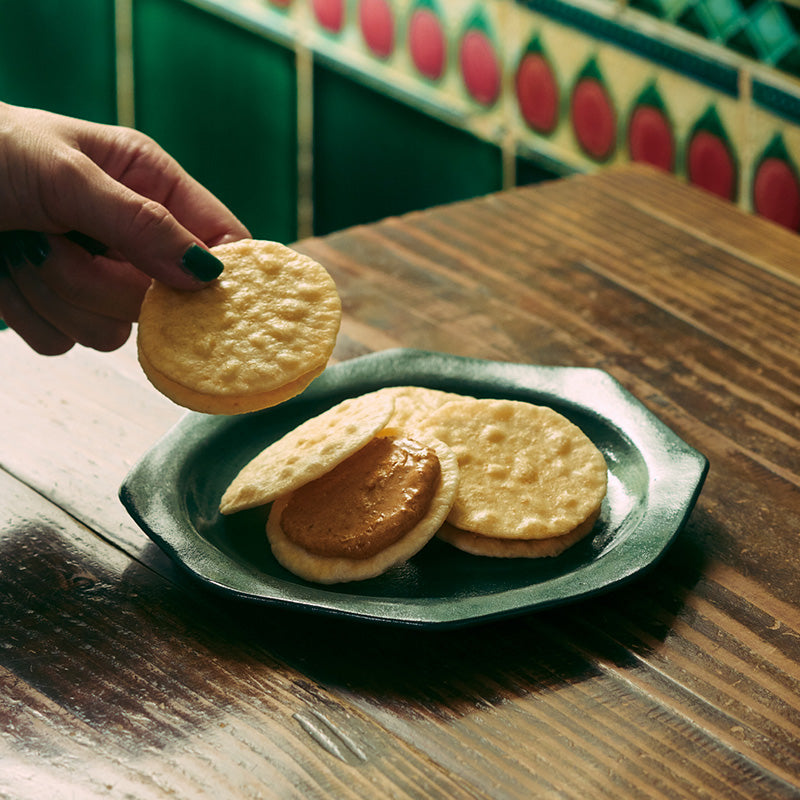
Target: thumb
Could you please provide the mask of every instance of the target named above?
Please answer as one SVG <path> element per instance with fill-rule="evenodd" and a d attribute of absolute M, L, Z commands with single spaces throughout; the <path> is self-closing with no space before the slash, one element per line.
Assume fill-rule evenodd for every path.
<path fill-rule="evenodd" d="M 222 262 L 209 252 L 199 239 L 177 221 L 165 205 L 141 195 L 112 178 L 87 157 L 79 163 L 72 161 L 71 176 L 66 180 L 61 176 L 53 183 L 70 189 L 58 193 L 53 199 L 51 216 L 56 223 L 69 230 L 76 230 L 101 242 L 145 274 L 177 289 L 196 289 L 219 276 L 223 269 Z"/>

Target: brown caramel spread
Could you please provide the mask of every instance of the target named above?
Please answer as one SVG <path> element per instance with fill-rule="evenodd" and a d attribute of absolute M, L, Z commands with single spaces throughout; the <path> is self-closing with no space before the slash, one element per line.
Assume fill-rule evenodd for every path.
<path fill-rule="evenodd" d="M 281 516 L 281 526 L 288 539 L 312 553 L 326 557 L 369 558 L 397 541 L 414 527 L 425 516 L 438 485 L 441 469 L 436 452 L 410 438 L 377 437 L 325 475 L 297 490 L 292 494 Z"/>

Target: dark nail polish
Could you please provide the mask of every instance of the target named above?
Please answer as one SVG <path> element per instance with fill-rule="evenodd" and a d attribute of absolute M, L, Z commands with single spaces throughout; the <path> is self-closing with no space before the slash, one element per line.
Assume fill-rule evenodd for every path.
<path fill-rule="evenodd" d="M 7 269 L 19 269 L 26 261 L 38 268 L 50 254 L 50 242 L 46 235 L 37 231 L 4 231 L 0 236 L 0 260 Z"/>
<path fill-rule="evenodd" d="M 32 231 L 16 230 L 18 231 L 8 231 L 0 234 L 0 255 L 6 266 L 15 269 L 21 267 L 26 261 L 36 266 L 41 265 L 50 253 L 50 246 L 47 236 L 43 233 Z"/>
<path fill-rule="evenodd" d="M 45 234 L 37 232 L 26 232 L 21 243 L 26 259 L 35 266 L 40 266 L 50 254 L 51 250 L 48 238 Z"/>
<path fill-rule="evenodd" d="M 74 230 L 66 232 L 65 237 L 85 250 L 91 255 L 102 255 L 108 250 L 105 245 L 89 236 Z"/>
<path fill-rule="evenodd" d="M 201 281 L 211 281 L 218 277 L 222 272 L 224 267 L 221 261 L 215 257 L 212 253 L 198 245 L 194 244 L 185 253 L 182 260 L 182 264 L 185 270 Z"/>
<path fill-rule="evenodd" d="M 20 242 L 20 237 L 21 231 L 7 231 L 0 234 L 0 251 L 4 264 L 9 268 L 15 268 L 20 266 L 25 260 L 25 255 Z"/>

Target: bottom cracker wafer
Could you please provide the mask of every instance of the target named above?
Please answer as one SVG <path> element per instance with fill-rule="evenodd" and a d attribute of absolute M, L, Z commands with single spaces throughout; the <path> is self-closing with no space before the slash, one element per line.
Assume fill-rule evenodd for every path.
<path fill-rule="evenodd" d="M 558 556 L 591 533 L 599 515 L 599 510 L 571 531 L 561 535 L 542 539 L 499 539 L 459 529 L 445 522 L 437 533 L 438 538 L 465 552 L 475 555 L 502 558 L 538 558 Z"/>

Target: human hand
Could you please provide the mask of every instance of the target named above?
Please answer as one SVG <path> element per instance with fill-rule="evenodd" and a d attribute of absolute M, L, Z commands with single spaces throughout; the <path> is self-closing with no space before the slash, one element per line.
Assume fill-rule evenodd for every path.
<path fill-rule="evenodd" d="M 189 175 L 148 136 L 128 128 L 98 124 L 0 103 L 0 317 L 40 354 L 56 355 L 67 351 L 76 343 L 107 352 L 124 344 L 138 315 L 144 293 L 153 277 L 178 289 L 194 290 L 217 277 L 223 265 L 205 248 L 250 236 L 244 225 L 216 198 Z"/>

